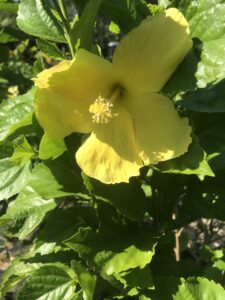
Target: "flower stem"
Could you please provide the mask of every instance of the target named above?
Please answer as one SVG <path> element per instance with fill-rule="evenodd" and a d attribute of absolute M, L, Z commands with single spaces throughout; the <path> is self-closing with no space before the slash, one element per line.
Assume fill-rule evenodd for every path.
<path fill-rule="evenodd" d="M 73 46 L 71 40 L 70 36 L 68 32 L 65 33 L 65 34 L 68 44 L 72 57 L 73 59 L 75 55 L 75 54 Z"/>
<path fill-rule="evenodd" d="M 60 15 L 62 24 L 63 26 L 65 37 L 67 41 L 71 55 L 73 58 L 75 55 L 74 48 L 71 41 L 70 32 L 70 25 L 64 2 L 62 1 L 64 0 L 58 0 L 58 3 L 57 0 L 54 0 L 54 3 Z"/>

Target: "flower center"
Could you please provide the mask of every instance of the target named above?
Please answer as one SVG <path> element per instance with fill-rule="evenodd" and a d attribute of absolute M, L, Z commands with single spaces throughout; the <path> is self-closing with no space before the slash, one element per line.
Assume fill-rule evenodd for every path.
<path fill-rule="evenodd" d="M 120 94 L 120 90 L 119 89 L 115 89 L 110 98 L 108 99 L 103 98 L 100 94 L 99 96 L 89 108 L 89 111 L 92 115 L 92 122 L 101 124 L 108 123 L 113 117 L 117 117 L 118 115 L 119 114 L 114 111 L 114 103 L 116 99 L 119 95 Z"/>

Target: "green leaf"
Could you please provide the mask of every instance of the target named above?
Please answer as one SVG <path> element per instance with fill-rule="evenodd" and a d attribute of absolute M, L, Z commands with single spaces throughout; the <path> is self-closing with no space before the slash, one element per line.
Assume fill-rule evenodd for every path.
<path fill-rule="evenodd" d="M 129 184 L 124 183 L 113 185 L 105 185 L 100 182 L 90 178 L 85 177 L 85 184 L 90 193 L 93 193 L 97 199 L 103 200 L 109 203 L 119 210 L 130 219 L 138 219 L 142 217 L 146 211 L 148 207 L 149 203 L 147 198 L 146 198 L 144 193 L 139 182 L 135 180 Z"/>
<path fill-rule="evenodd" d="M 21 191 L 26 184 L 29 178 L 30 174 L 30 162 L 28 162 L 24 165 L 19 165 L 12 162 L 7 158 L 0 160 L 0 200 L 7 199 L 11 197 Z"/>
<path fill-rule="evenodd" d="M 184 13 L 188 21 L 190 28 L 192 38 L 197 38 L 203 43 L 203 47 L 201 55 L 201 61 L 198 66 L 196 76 L 198 80 L 198 87 L 205 87 L 207 84 L 225 77 L 225 67 L 223 58 L 225 54 L 225 29 L 224 25 L 225 19 L 225 3 L 220 0 L 198 0 L 194 1 L 188 0 L 180 0 L 179 7 Z"/>
<path fill-rule="evenodd" d="M 4 295 L 8 292 L 12 290 L 12 288 L 28 275 L 31 271 L 39 267 L 38 266 L 37 264 L 26 264 L 18 259 L 19 258 L 15 258 L 10 264 L 9 268 L 5 271 L 2 277 L 0 288 L 0 297 L 4 297 Z"/>
<path fill-rule="evenodd" d="M 79 177 L 70 170 L 64 169 L 66 166 L 65 161 L 61 160 L 53 163 L 50 162 L 46 164 L 39 164 L 33 169 L 26 187 L 22 190 L 17 198 L 9 206 L 7 212 L 0 220 L 3 224 L 7 221 L 12 220 L 21 220 L 21 224 L 17 225 L 20 227 L 14 230 L 15 234 L 14 235 L 22 239 L 29 234 L 41 223 L 47 212 L 48 212 L 56 207 L 58 202 L 51 198 L 59 198 L 74 194 L 76 190 L 80 192 L 80 186 Z M 16 185 L 15 189 L 18 193 L 18 189 L 22 189 L 23 185 Z M 13 184 L 17 183 L 20 178 L 14 179 Z M 9 196 L 4 193 L 4 197 Z M 8 164 L 6 168 L 8 171 Z"/>
<path fill-rule="evenodd" d="M 0 113 L 1 117 L 0 122 L 0 141 L 4 140 L 7 136 L 11 134 L 17 129 L 26 125 L 30 123 L 32 118 L 31 112 L 33 112 L 34 90 L 34 88 L 27 93 L 23 95 L 3 101 L 0 105 Z"/>
<path fill-rule="evenodd" d="M 187 152 L 183 155 L 177 158 L 167 161 L 159 163 L 156 167 L 159 171 L 167 173 L 184 174 L 189 175 L 194 174 L 202 176 L 215 176 L 208 163 L 206 159 L 206 154 L 198 144 L 195 137 L 192 143 L 189 147 L 188 152 Z"/>
<path fill-rule="evenodd" d="M 44 71 L 45 67 L 45 63 L 43 59 L 43 56 L 41 52 L 38 52 L 36 58 L 37 58 L 35 62 L 33 67 L 33 71 L 34 75 L 36 75 L 41 72 Z"/>
<path fill-rule="evenodd" d="M 222 271 L 225 271 L 225 261 L 220 259 L 216 261 L 213 265 L 213 267 L 217 268 Z M 219 251 L 218 249 L 217 251 Z"/>
<path fill-rule="evenodd" d="M 158 3 L 158 5 L 163 7 L 166 8 L 172 3 L 172 0 L 159 0 Z"/>
<path fill-rule="evenodd" d="M 153 289 L 154 287 L 152 275 L 150 269 L 150 268 L 148 265 L 142 269 L 138 268 L 133 269 L 117 275 L 114 276 L 124 284 L 124 288 L 131 287 L 129 288 L 144 289 Z"/>
<path fill-rule="evenodd" d="M 56 198 L 65 196 L 70 195 L 71 195 L 71 193 L 66 191 L 63 191 L 63 185 L 60 184 L 57 180 L 54 175 L 54 169 L 58 170 L 60 173 L 60 166 L 58 167 L 57 165 L 53 164 L 49 164 L 47 165 L 43 163 L 39 163 L 33 170 L 31 176 L 29 180 L 28 186 L 43 198 L 46 199 Z M 66 175 L 61 172 L 61 176 Z M 47 166 L 49 165 L 50 167 Z"/>
<path fill-rule="evenodd" d="M 163 11 L 163 7 L 155 4 L 150 4 L 152 3 L 148 4 L 148 7 L 151 15 L 155 16 L 157 14 Z"/>
<path fill-rule="evenodd" d="M 1 217 L 0 221 L 3 221 L 4 226 L 4 220 L 14 222 L 17 220 L 21 221 L 21 224 L 19 224 L 19 228 L 15 228 L 12 234 L 20 239 L 24 239 L 28 235 L 41 223 L 46 214 L 57 206 L 57 202 L 53 199 L 45 200 L 28 186 L 23 190 L 22 190 L 18 196 L 14 201 L 9 204 L 6 214 Z"/>
<path fill-rule="evenodd" d="M 12 156 L 14 148 L 13 150 L 13 146 L 11 142 L 6 140 L 7 141 L 0 142 L 0 159 L 6 158 L 10 158 L 8 157 Z"/>
<path fill-rule="evenodd" d="M 154 254 L 155 240 L 152 234 L 141 229 L 133 228 L 129 226 L 125 226 L 111 225 L 111 227 L 105 227 L 96 232 L 89 228 L 81 228 L 73 237 L 66 241 L 66 244 L 74 250 L 78 252 L 81 257 L 87 259 L 91 265 L 93 264 L 102 272 L 107 275 L 118 274 L 133 268 L 144 268 L 151 260 Z"/>
<path fill-rule="evenodd" d="M 43 160 L 50 159 L 55 159 L 61 155 L 66 151 L 66 147 L 65 143 L 63 139 L 52 139 L 46 134 L 44 134 L 41 140 L 41 142 L 39 148 L 39 158 Z"/>
<path fill-rule="evenodd" d="M 26 280 L 22 289 L 17 298 L 19 300 L 28 300 L 32 299 L 33 300 L 38 299 L 47 300 L 51 299 L 58 300 L 71 300 L 72 296 L 74 295 L 76 279 L 75 274 L 73 274 L 72 269 L 69 269 L 66 265 L 58 264 L 54 266 L 43 266 L 36 270 L 32 272 L 30 276 Z"/>
<path fill-rule="evenodd" d="M 120 29 L 118 25 L 113 22 L 111 22 L 109 26 L 109 31 L 115 34 L 120 34 Z"/>
<path fill-rule="evenodd" d="M 51 168 L 47 167 L 49 166 L 43 163 L 40 163 L 33 169 L 31 177 L 29 181 L 29 186 L 41 196 L 42 198 L 47 199 L 62 197 L 64 196 L 71 195 L 71 193 L 66 192 L 62 190 L 63 186 L 57 181 Z"/>
<path fill-rule="evenodd" d="M 77 11 L 79 16 L 81 16 L 82 12 L 87 4 L 89 0 L 77 0 L 75 4 L 76 8 Z"/>
<path fill-rule="evenodd" d="M 148 6 L 146 2 L 142 0 L 128 0 L 130 1 L 124 0 L 103 0 L 100 10 L 101 14 L 105 15 L 108 19 L 112 21 L 119 26 L 120 29 L 125 33 L 129 31 L 133 28 L 137 26 L 140 22 L 150 14 Z M 76 0 L 76 7 L 80 16 L 83 10 L 85 6 L 88 2 L 88 0 Z"/>
<path fill-rule="evenodd" d="M 186 56 L 174 73 L 163 88 L 163 93 L 171 97 L 175 95 L 174 94 L 182 92 L 191 91 L 195 89 L 196 88 L 197 80 L 195 76 L 196 71 L 199 60 L 193 48 Z"/>
<path fill-rule="evenodd" d="M 150 204 L 149 213 L 155 219 L 166 227 L 168 226 L 171 227 L 172 219 L 172 215 L 177 204 L 177 202 L 185 192 L 185 187 L 190 176 L 181 176 L 180 174 L 164 173 L 154 170 L 152 177 L 151 175 L 150 182 L 152 191 L 152 195 L 149 199 Z"/>
<path fill-rule="evenodd" d="M 89 272 L 87 270 L 84 266 L 77 261 L 73 260 L 71 263 L 72 267 L 74 270 L 77 276 L 80 287 L 81 286 L 83 294 L 83 299 L 88 300 L 92 300 L 96 283 L 96 276 L 93 275 Z"/>
<path fill-rule="evenodd" d="M 0 49 L 1 62 L 5 62 L 4 63 L 8 62 L 9 58 L 9 50 L 7 46 L 6 45 L 2 45 L 1 44 Z M 0 84 L 7 84 L 7 80 L 3 78 L 0 78 Z"/>
<path fill-rule="evenodd" d="M 100 10 L 102 14 L 106 16 L 109 19 L 116 23 L 124 33 L 128 32 L 133 28 L 137 26 L 140 22 L 150 14 L 147 4 L 145 1 L 130 0 L 131 1 L 123 0 L 113 0 L 115 1 L 108 0 L 104 0 L 102 3 Z"/>
<path fill-rule="evenodd" d="M 176 292 L 177 291 L 177 287 L 179 283 L 179 279 L 173 275 L 173 271 L 171 269 L 170 272 L 171 275 L 167 276 L 156 276 L 154 277 L 155 289 L 150 291 L 143 291 L 143 293 L 145 296 L 144 298 L 140 298 L 140 300 L 167 300 L 172 299 L 172 294 Z"/>
<path fill-rule="evenodd" d="M 225 133 L 224 129 L 225 123 L 225 113 L 214 113 L 209 114 L 203 113 L 193 112 L 191 116 L 194 126 L 196 135 L 202 148 L 208 153 L 217 153 L 221 152 L 225 150 Z"/>
<path fill-rule="evenodd" d="M 18 4 L 16 3 L 4 3 L 0 2 L 0 12 L 1 10 L 6 11 L 10 13 L 16 14 L 18 9 Z"/>
<path fill-rule="evenodd" d="M 196 91 L 185 94 L 181 101 L 178 102 L 178 104 L 188 109 L 193 111 L 210 113 L 221 112 L 225 112 L 225 80 L 222 80 L 216 84 L 212 85 L 208 85 L 206 88 L 202 88 L 197 90 Z"/>
<path fill-rule="evenodd" d="M 20 137 L 13 141 L 14 146 L 14 150 L 13 154 L 10 158 L 11 161 L 15 161 L 17 163 L 23 164 L 30 160 L 35 154 L 32 147 L 30 145 L 27 140 L 24 136 L 20 136 Z"/>
<path fill-rule="evenodd" d="M 220 153 L 216 153 L 214 156 L 212 153 L 212 156 L 209 161 L 211 167 L 217 175 L 217 177 L 222 174 L 225 170 L 225 153 L 224 151 Z"/>
<path fill-rule="evenodd" d="M 100 12 L 104 15 L 110 20 L 117 24 L 123 32 L 127 32 L 138 25 L 140 22 L 150 14 L 146 1 L 132 0 L 112 0 L 114 1 L 108 0 L 103 0 L 102 4 L 100 8 Z M 83 10 L 85 6 L 88 2 L 88 0 L 77 0 L 76 5 L 79 15 L 81 15 Z"/>
<path fill-rule="evenodd" d="M 97 14 L 102 0 L 90 0 L 86 5 L 79 20 L 75 25 L 70 34 L 74 47 L 79 48 L 83 48 L 90 51 L 93 43 L 93 34 L 94 26 Z"/>
<path fill-rule="evenodd" d="M 196 279 L 191 278 L 185 281 L 183 280 L 182 284 L 179 287 L 179 291 L 173 297 L 174 300 L 198 300 L 225 299 L 225 291 L 220 284 L 216 283 L 213 280 L 209 281 L 208 279 L 199 277 Z"/>
<path fill-rule="evenodd" d="M 1 29 L 0 34 L 0 43 L 2 44 L 6 44 L 10 42 L 17 42 L 19 39 L 17 35 L 17 31 L 10 27 L 6 27 L 6 28 Z"/>
<path fill-rule="evenodd" d="M 31 177 L 29 181 L 29 185 L 40 195 L 44 198 L 47 199 L 62 197 L 70 195 L 74 195 L 75 193 L 80 192 L 80 188 L 82 183 L 80 177 L 76 174 L 72 168 L 65 159 L 64 157 L 51 161 L 47 161 L 44 163 L 38 164 L 33 170 Z"/>
<path fill-rule="evenodd" d="M 59 24 L 57 20 L 51 11 L 51 9 L 47 1 L 39 0 L 23 0 L 19 6 L 17 21 L 17 23 L 21 30 L 29 34 L 45 39 L 57 42 L 65 42 L 65 37 L 64 39 L 63 31 Z"/>
<path fill-rule="evenodd" d="M 42 39 L 38 39 L 37 41 L 37 45 L 40 50 L 44 53 L 48 55 L 50 57 L 57 60 L 61 60 L 65 59 L 62 52 L 59 49 L 56 44 L 52 43 Z"/>
<path fill-rule="evenodd" d="M 71 237 L 78 231 L 79 227 L 91 225 L 96 228 L 96 216 L 93 209 L 89 207 L 78 207 L 74 208 L 70 208 L 65 210 L 58 209 L 60 210 L 55 209 L 47 218 L 46 223 L 43 229 L 38 236 L 35 241 L 34 246 L 30 254 L 32 256 L 37 253 L 44 255 L 62 250 L 67 247 L 62 242 Z"/>
<path fill-rule="evenodd" d="M 177 226 L 181 227 L 194 221 L 200 219 L 198 218 L 216 219 L 224 221 L 225 219 L 225 206 L 223 194 L 221 195 L 224 191 L 224 186 L 223 181 L 224 175 L 216 180 L 206 180 L 203 182 L 198 181 L 189 183 L 188 187 L 188 191 L 183 195 L 182 204 L 179 209 L 176 221 Z"/>

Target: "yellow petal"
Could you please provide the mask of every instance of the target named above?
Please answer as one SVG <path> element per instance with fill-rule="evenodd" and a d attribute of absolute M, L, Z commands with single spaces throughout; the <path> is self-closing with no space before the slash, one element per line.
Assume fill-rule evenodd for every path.
<path fill-rule="evenodd" d="M 188 123 L 188 119 L 180 117 L 173 104 L 168 98 L 160 94 L 152 93 L 145 93 L 147 94 L 132 95 L 123 102 L 129 111 L 134 121 L 137 142 L 139 146 L 140 155 L 146 165 L 152 164 L 177 157 L 183 154 L 187 151 L 188 147 L 191 142 L 191 129 Z"/>
<path fill-rule="evenodd" d="M 130 177 L 139 175 L 139 170 L 142 165 L 142 163 L 138 155 L 134 134 L 132 122 L 128 113 L 121 107 L 117 109 L 118 116 L 110 120 L 110 123 L 96 125 L 94 132 L 90 135 L 84 143 L 78 150 L 76 154 L 76 160 L 81 169 L 89 176 L 99 180 L 104 183 L 111 184 L 123 182 L 129 182 Z"/>
<path fill-rule="evenodd" d="M 70 62 L 66 61 L 39 74 L 35 82 L 38 87 L 36 95 L 36 108 L 37 116 L 44 129 L 50 136 L 59 137 L 63 137 L 73 132 L 89 133 L 92 127 L 91 115 L 89 111 L 89 107 L 101 93 L 103 94 L 110 90 L 115 81 L 113 76 L 111 63 L 96 55 L 90 53 L 84 50 L 79 50 L 74 60 Z"/>
<path fill-rule="evenodd" d="M 146 19 L 136 28 L 126 35 L 122 39 L 115 51 L 113 58 L 113 65 L 118 76 L 118 80 L 123 84 L 125 88 L 137 90 L 145 92 L 156 92 L 160 90 L 166 82 L 192 46 L 192 42 L 189 36 L 189 30 L 187 22 L 182 14 L 176 8 L 172 8 L 155 16 L 151 16 Z"/>
<path fill-rule="evenodd" d="M 40 88 L 48 88 L 49 86 L 49 81 L 52 75 L 65 71 L 66 71 L 70 68 L 73 63 L 73 61 L 69 61 L 65 60 L 66 61 L 61 61 L 60 63 L 49 69 L 47 69 L 43 71 L 36 76 L 38 77 L 33 79 L 33 81 L 36 83 L 34 84 Z"/>

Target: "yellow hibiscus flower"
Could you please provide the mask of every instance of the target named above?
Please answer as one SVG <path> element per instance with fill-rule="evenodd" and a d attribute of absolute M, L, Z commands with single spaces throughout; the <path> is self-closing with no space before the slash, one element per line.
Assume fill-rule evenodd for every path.
<path fill-rule="evenodd" d="M 74 132 L 90 134 L 76 153 L 76 160 L 81 169 L 89 176 L 108 184 L 113 183 L 128 182 L 130 177 L 139 175 L 139 171 L 142 166 L 153 164 L 179 156 L 186 152 L 191 140 L 191 129 L 186 118 L 181 118 L 168 98 L 158 93 L 192 46 L 187 22 L 182 14 L 176 8 L 171 8 L 155 16 L 149 16 L 136 28 L 123 37 L 113 56 L 112 63 L 94 54 L 82 49 L 78 51 L 74 59 L 70 61 L 64 61 L 53 67 L 40 73 L 35 80 L 36 86 L 38 87 L 36 95 L 36 110 L 38 118 L 47 135 L 53 138 L 62 138 Z"/>

